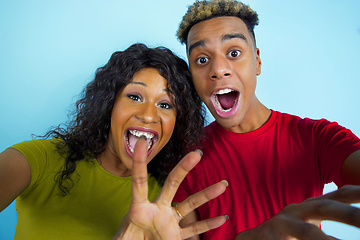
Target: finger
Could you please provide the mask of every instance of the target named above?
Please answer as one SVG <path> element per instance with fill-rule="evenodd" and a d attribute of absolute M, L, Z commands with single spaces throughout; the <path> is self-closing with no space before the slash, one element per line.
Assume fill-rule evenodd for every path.
<path fill-rule="evenodd" d="M 351 204 L 354 203 L 360 203 L 360 186 L 356 186 L 348 185 L 337 190 L 324 195 L 319 197 L 321 199 L 330 199 L 345 203 Z"/>
<path fill-rule="evenodd" d="M 347 204 L 328 199 L 316 198 L 310 201 L 305 201 L 299 204 L 292 204 L 283 209 L 274 219 L 276 219 L 276 224 L 273 224 L 277 230 L 283 232 L 287 235 L 289 235 L 298 239 L 333 239 L 324 234 L 318 227 L 307 222 L 314 220 L 330 220 L 343 223 L 357 227 L 360 227 L 360 209 Z"/>
<path fill-rule="evenodd" d="M 318 226 L 305 222 L 300 219 L 293 216 L 284 214 L 281 212 L 270 219 L 266 221 L 259 226 L 249 230 L 239 233 L 236 239 L 240 239 L 242 240 L 249 239 L 276 240 L 330 240 L 337 239 L 330 236 L 325 235 Z"/>
<path fill-rule="evenodd" d="M 308 202 L 304 203 L 304 209 L 302 212 L 303 218 L 306 220 L 310 219 L 321 220 L 330 220 L 340 222 L 360 228 L 360 209 L 341 202 L 336 201 L 327 199 L 321 199 L 323 200 Z"/>
<path fill-rule="evenodd" d="M 329 240 L 341 240 L 332 236 L 329 235 L 327 236 Z"/>
<path fill-rule="evenodd" d="M 280 225 L 285 233 L 286 233 L 286 236 L 290 236 L 295 238 L 299 240 L 329 240 L 336 239 L 332 237 L 325 234 L 319 227 L 309 223 L 297 219 L 293 221 L 285 221 L 283 225 Z"/>
<path fill-rule="evenodd" d="M 148 181 L 147 170 L 147 145 L 146 138 L 142 137 L 140 137 L 140 138 L 136 143 L 134 149 L 132 169 L 132 202 L 139 202 L 148 201 L 148 184 L 147 179 Z"/>
<path fill-rule="evenodd" d="M 177 206 L 178 211 L 185 217 L 186 215 L 192 211 L 208 201 L 217 197 L 223 193 L 228 185 L 227 181 L 223 180 L 196 193 L 190 196 L 189 197 L 179 204 Z"/>
<path fill-rule="evenodd" d="M 310 198 L 304 201 L 305 202 L 318 201 L 316 200 L 323 199 L 329 199 L 341 202 L 350 204 L 353 203 L 359 203 L 360 201 L 360 186 L 348 185 L 332 192 L 330 192 L 321 196 Z"/>
<path fill-rule="evenodd" d="M 198 151 L 194 151 L 187 154 L 174 168 L 170 173 L 167 178 L 161 191 L 156 201 L 165 205 L 170 205 L 175 194 L 182 181 L 185 177 L 188 172 L 200 161 L 202 153 Z"/>
<path fill-rule="evenodd" d="M 212 229 L 219 227 L 225 223 L 228 218 L 227 214 L 224 216 L 220 216 L 200 221 L 195 222 L 188 225 L 181 229 L 181 235 L 182 239 L 186 239 L 192 237 L 192 236 L 200 234 Z"/>

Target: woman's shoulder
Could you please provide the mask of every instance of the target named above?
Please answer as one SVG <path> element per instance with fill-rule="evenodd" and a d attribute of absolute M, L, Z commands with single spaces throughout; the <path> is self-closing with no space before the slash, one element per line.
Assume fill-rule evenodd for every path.
<path fill-rule="evenodd" d="M 28 162 L 30 166 L 31 172 L 31 182 L 29 186 L 21 195 L 26 195 L 25 192 L 29 191 L 37 186 L 41 182 L 49 176 L 55 173 L 59 172 L 64 164 L 65 158 L 59 153 L 58 148 L 58 144 L 61 144 L 62 140 L 54 139 L 41 139 L 37 140 L 32 140 L 19 143 L 12 146 L 9 148 L 15 149 L 19 151 L 24 155 Z"/>
<path fill-rule="evenodd" d="M 26 141 L 15 144 L 8 148 L 13 148 L 19 150 L 20 152 L 27 151 L 42 151 L 46 150 L 51 151 L 56 150 L 58 145 L 63 143 L 64 142 L 60 139 L 52 138 L 54 139 L 39 139 Z"/>

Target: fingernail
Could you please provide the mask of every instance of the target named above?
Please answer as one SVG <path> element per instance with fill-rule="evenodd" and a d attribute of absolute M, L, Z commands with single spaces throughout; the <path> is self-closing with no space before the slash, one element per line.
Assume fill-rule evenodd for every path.
<path fill-rule="evenodd" d="M 229 218 L 230 217 L 226 214 L 227 215 L 224 215 L 227 221 Z"/>
<path fill-rule="evenodd" d="M 229 185 L 227 181 L 225 180 L 220 181 L 223 182 L 227 187 Z"/>
<path fill-rule="evenodd" d="M 200 155 L 203 156 L 203 152 L 199 149 L 194 150 L 197 152 L 199 152 Z"/>
<path fill-rule="evenodd" d="M 139 139 L 143 138 L 144 139 L 146 140 L 146 136 L 145 135 L 141 135 Z"/>

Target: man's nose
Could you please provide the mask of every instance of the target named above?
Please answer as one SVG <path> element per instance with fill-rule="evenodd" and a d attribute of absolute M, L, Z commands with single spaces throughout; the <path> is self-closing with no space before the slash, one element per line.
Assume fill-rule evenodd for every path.
<path fill-rule="evenodd" d="M 232 75 L 231 66 L 228 59 L 227 60 L 225 56 L 217 56 L 213 58 L 211 64 L 211 69 L 210 76 L 212 80 L 219 80 L 224 77 L 229 77 Z"/>

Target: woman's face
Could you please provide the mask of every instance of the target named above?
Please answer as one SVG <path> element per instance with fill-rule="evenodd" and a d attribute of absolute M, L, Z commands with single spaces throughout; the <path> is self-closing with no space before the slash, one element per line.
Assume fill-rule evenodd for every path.
<path fill-rule="evenodd" d="M 132 164 L 133 150 L 136 142 L 141 135 L 145 135 L 148 143 L 148 162 L 150 162 L 168 142 L 174 130 L 176 118 L 176 109 L 169 95 L 167 88 L 167 80 L 161 76 L 158 70 L 153 68 L 145 68 L 136 72 L 131 82 L 118 92 L 112 112 L 111 121 L 111 126 L 107 148 L 109 150 L 121 160 L 120 166 L 124 168 L 126 175 L 130 175 Z"/>

